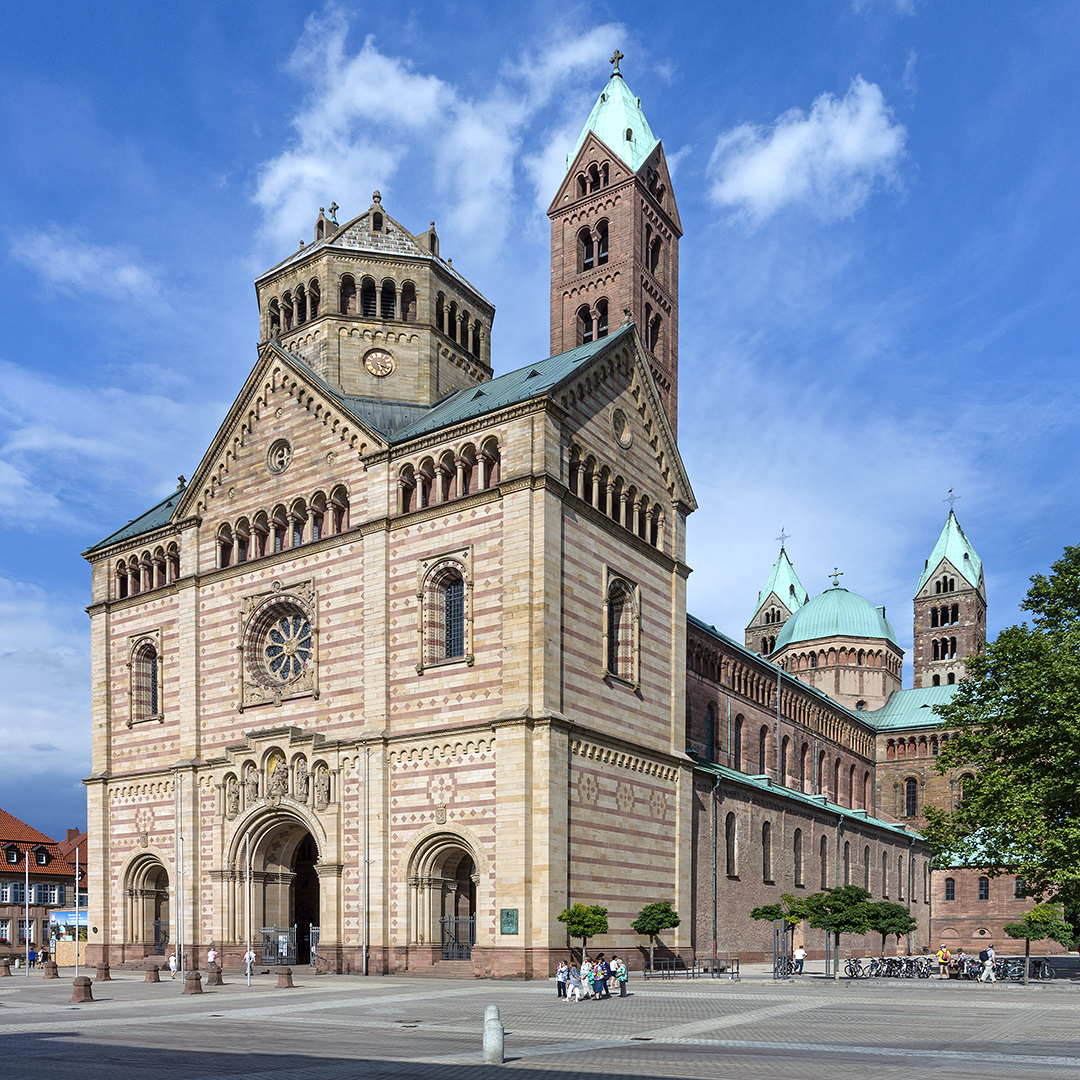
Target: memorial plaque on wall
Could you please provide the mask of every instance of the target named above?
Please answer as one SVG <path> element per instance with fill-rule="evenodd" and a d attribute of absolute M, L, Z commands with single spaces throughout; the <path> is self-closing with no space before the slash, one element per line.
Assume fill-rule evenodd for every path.
<path fill-rule="evenodd" d="M 518 909 L 501 909 L 500 918 L 500 933 L 504 935 L 514 935 L 518 934 Z"/>

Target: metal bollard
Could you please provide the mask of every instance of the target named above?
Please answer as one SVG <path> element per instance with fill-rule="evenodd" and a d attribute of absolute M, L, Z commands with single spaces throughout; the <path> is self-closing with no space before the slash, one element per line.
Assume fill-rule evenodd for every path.
<path fill-rule="evenodd" d="M 94 1000 L 91 989 L 91 978 L 84 976 L 80 976 L 73 981 L 73 997 L 69 1000 L 73 1003 L 78 1003 L 89 1002 Z"/>
<path fill-rule="evenodd" d="M 504 1064 L 504 1029 L 501 1021 L 498 1005 L 489 1005 L 485 1011 L 483 1034 L 483 1059 L 485 1063 L 494 1064 Z"/>

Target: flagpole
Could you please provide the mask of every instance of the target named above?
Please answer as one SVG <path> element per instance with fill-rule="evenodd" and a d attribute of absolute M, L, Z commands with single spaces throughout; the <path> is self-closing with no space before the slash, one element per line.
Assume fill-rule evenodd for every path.
<path fill-rule="evenodd" d="M 247 976 L 247 987 L 251 986 L 251 973 L 252 963 L 247 961 L 247 954 L 251 953 L 251 869 L 250 846 L 250 831 L 245 836 L 246 857 L 246 926 L 247 948 L 245 956 L 245 964 Z"/>
<path fill-rule="evenodd" d="M 25 906 L 25 948 L 26 978 L 30 976 L 29 962 L 30 940 L 32 930 L 29 911 L 30 907 L 29 860 L 30 850 L 24 851 L 25 874 L 24 896 Z"/>
<path fill-rule="evenodd" d="M 75 951 L 76 955 L 75 974 L 76 980 L 79 976 L 79 915 L 80 911 L 79 896 L 79 845 L 77 841 L 75 849 L 75 911 L 76 915 L 75 926 Z"/>

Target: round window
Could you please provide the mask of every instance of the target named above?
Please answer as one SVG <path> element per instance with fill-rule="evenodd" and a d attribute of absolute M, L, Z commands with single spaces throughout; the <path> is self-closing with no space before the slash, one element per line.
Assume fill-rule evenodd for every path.
<path fill-rule="evenodd" d="M 632 434 L 629 429 L 628 420 L 624 411 L 620 408 L 615 408 L 611 415 L 611 423 L 612 431 L 620 447 L 625 449 L 630 447 L 632 443 Z"/>
<path fill-rule="evenodd" d="M 290 465 L 292 457 L 292 447 L 287 439 L 278 439 L 272 443 L 267 453 L 266 462 L 267 468 L 270 473 L 275 475 L 283 473 Z"/>
<path fill-rule="evenodd" d="M 314 630 L 310 616 L 293 601 L 283 600 L 268 606 L 253 619 L 247 631 L 245 645 L 246 663 L 250 673 L 259 684 L 270 690 L 282 689 L 296 683 L 309 671 L 314 658 Z"/>

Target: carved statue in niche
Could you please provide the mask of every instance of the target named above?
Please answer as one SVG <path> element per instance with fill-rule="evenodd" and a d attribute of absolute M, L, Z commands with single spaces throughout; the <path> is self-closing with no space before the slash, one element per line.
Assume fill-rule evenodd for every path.
<path fill-rule="evenodd" d="M 258 775 L 254 767 L 249 765 L 245 775 L 245 781 L 244 781 L 246 805 L 251 806 L 258 800 L 259 790 Z"/>
<path fill-rule="evenodd" d="M 307 764 L 305 758 L 301 757 L 297 759 L 295 766 L 295 798 L 299 801 L 306 803 L 308 799 L 309 787 L 309 777 Z"/>
<path fill-rule="evenodd" d="M 267 789 L 269 797 L 278 797 L 286 795 L 288 791 L 288 772 L 284 757 L 274 755 L 268 763 L 268 784 Z"/>
<path fill-rule="evenodd" d="M 231 819 L 236 817 L 239 811 L 240 795 L 240 791 L 239 784 L 235 776 L 230 776 L 227 782 L 226 791 L 226 810 L 227 816 Z"/>
<path fill-rule="evenodd" d="M 328 770 L 324 766 L 319 768 L 315 778 L 315 802 L 316 808 L 320 811 L 325 810 L 329 803 L 330 799 L 330 778 Z"/>

